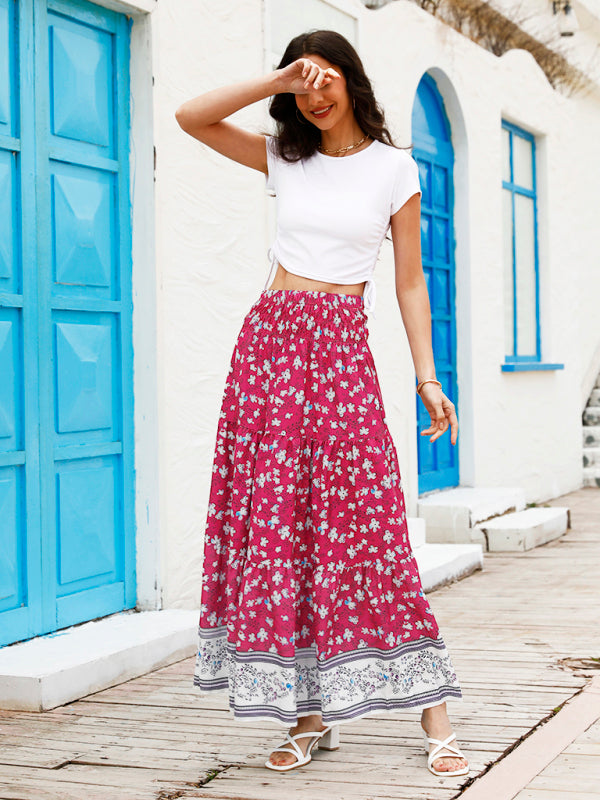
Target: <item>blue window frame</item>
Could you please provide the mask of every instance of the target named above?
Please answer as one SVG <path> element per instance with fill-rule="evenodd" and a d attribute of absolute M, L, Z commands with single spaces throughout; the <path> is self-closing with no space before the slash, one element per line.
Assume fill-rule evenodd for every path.
<path fill-rule="evenodd" d="M 539 272 L 535 138 L 531 133 L 503 119 L 502 124 L 502 153 L 503 253 L 505 294 L 504 311 L 504 321 L 506 348 L 505 361 L 500 368 L 504 371 L 518 371 L 536 369 L 561 369 L 565 365 L 542 362 L 539 301 Z"/>
<path fill-rule="evenodd" d="M 502 120 L 502 173 L 504 260 L 506 362 L 541 362 L 539 311 L 539 267 L 538 250 L 535 140 L 533 135 L 511 123 Z"/>

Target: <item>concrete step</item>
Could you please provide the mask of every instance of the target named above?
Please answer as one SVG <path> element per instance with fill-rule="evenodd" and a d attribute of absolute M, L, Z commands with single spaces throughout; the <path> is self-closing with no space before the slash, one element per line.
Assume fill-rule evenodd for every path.
<path fill-rule="evenodd" d="M 600 465 L 595 465 L 593 466 L 585 467 L 583 470 L 583 486 L 586 487 L 600 488 Z"/>
<path fill-rule="evenodd" d="M 522 511 L 506 514 L 482 523 L 476 527 L 483 532 L 487 540 L 487 550 L 491 552 L 506 551 L 525 551 L 546 543 L 560 537 L 570 526 L 570 513 L 569 508 L 556 506 L 550 507 L 529 507 Z"/>
<path fill-rule="evenodd" d="M 426 544 L 414 551 L 424 592 L 428 592 L 457 580 L 464 578 L 478 569 L 483 569 L 483 547 L 479 544 Z"/>
<path fill-rule="evenodd" d="M 600 406 L 589 406 L 584 409 L 583 415 L 583 422 L 584 426 L 600 426 Z"/>
<path fill-rule="evenodd" d="M 61 630 L 57 632 L 0 648 L 0 709 L 39 711 L 51 709 L 193 655 L 197 652 L 197 629 L 200 610 L 167 609 L 160 611 L 138 612 L 124 612 Z"/>
<path fill-rule="evenodd" d="M 587 404 L 589 406 L 593 406 L 597 407 L 600 406 L 600 388 L 594 388 L 591 393 L 590 397 Z"/>
<path fill-rule="evenodd" d="M 583 447 L 583 467 L 600 466 L 600 447 Z"/>
<path fill-rule="evenodd" d="M 408 532 L 410 544 L 413 551 L 425 544 L 426 540 L 426 525 L 424 519 L 417 517 L 407 517 Z"/>
<path fill-rule="evenodd" d="M 407 519 L 411 548 L 418 564 L 423 590 L 427 592 L 467 576 L 477 569 L 483 569 L 483 549 L 481 544 L 427 544 L 426 539 L 426 523 L 424 519 L 419 517 L 408 517 Z"/>
<path fill-rule="evenodd" d="M 443 490 L 419 497 L 417 503 L 418 515 L 426 521 L 426 537 L 428 543 L 462 543 L 486 545 L 485 535 L 475 527 L 479 523 L 507 512 L 518 511 L 525 508 L 525 493 L 521 487 L 495 487 L 489 488 L 467 487 L 457 487 L 451 489 Z"/>
<path fill-rule="evenodd" d="M 586 426 L 584 425 L 582 429 L 583 435 L 583 443 L 584 447 L 600 447 L 600 425 L 594 426 Z"/>

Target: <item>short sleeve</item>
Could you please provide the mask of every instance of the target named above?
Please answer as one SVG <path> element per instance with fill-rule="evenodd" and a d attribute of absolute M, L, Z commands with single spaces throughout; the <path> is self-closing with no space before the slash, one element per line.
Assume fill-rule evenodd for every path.
<path fill-rule="evenodd" d="M 276 191 L 278 167 L 277 156 L 275 150 L 275 140 L 273 136 L 266 136 L 266 149 L 267 155 L 268 175 L 265 175 L 266 181 L 266 190 L 268 195 L 276 196 Z"/>
<path fill-rule="evenodd" d="M 421 194 L 421 189 L 419 175 L 419 170 L 416 160 L 404 150 L 397 152 L 400 157 L 393 186 L 390 212 L 390 216 L 397 212 L 413 195 L 417 193 Z"/>

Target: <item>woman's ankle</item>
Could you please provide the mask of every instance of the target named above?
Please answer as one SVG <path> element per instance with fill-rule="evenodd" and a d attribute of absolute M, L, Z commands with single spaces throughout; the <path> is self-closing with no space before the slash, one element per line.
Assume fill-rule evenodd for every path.
<path fill-rule="evenodd" d="M 423 709 L 421 716 L 421 726 L 424 727 L 441 723 L 445 726 L 450 722 L 448 716 L 445 702 L 435 706 Z"/>
<path fill-rule="evenodd" d="M 307 729 L 313 727 L 320 728 L 318 727 L 323 727 L 322 716 L 319 714 L 311 714 L 309 715 L 305 715 L 298 717 L 298 720 L 295 726 L 292 727 L 296 728 L 302 726 Z"/>
<path fill-rule="evenodd" d="M 446 705 L 445 701 L 440 703 L 433 706 L 430 706 L 422 709 L 422 717 L 435 716 L 447 713 Z"/>

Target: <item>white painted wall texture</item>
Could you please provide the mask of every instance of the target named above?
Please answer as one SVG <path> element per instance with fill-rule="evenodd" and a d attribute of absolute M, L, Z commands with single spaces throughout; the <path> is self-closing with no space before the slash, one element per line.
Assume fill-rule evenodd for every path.
<path fill-rule="evenodd" d="M 262 73 L 262 20 L 260 3 L 243 1 L 218 4 L 195 1 L 162 3 L 152 15 L 155 60 L 156 236 L 157 267 L 160 277 L 159 329 L 162 345 L 160 435 L 164 443 L 162 454 L 161 578 L 164 607 L 199 605 L 202 545 L 219 408 L 232 350 L 244 316 L 257 295 L 264 266 L 266 200 L 263 175 L 234 163 L 181 132 L 173 114 L 180 103 L 209 89 Z M 230 118 L 245 127 L 257 120 L 258 105 Z"/>
<path fill-rule="evenodd" d="M 347 1 L 359 20 L 360 53 L 397 144 L 409 145 L 412 102 L 421 75 L 429 70 L 439 82 L 452 126 L 456 159 L 457 317 L 461 485 L 522 486 L 528 502 L 542 501 L 582 485 L 580 416 L 583 384 L 599 365 L 600 335 L 596 311 L 600 288 L 597 221 L 600 217 L 600 98 L 597 92 L 569 99 L 553 90 L 530 54 L 513 50 L 499 59 L 405 0 L 399 0 L 377 11 L 368 11 L 356 0 Z M 202 547 L 218 414 L 232 350 L 243 319 L 261 291 L 268 272 L 266 252 L 269 243 L 264 175 L 236 164 L 183 134 L 173 116 L 178 104 L 211 88 L 262 74 L 264 61 L 263 10 L 261 0 L 232 0 L 224 5 L 196 0 L 159 2 L 151 17 L 154 88 L 154 142 L 156 149 L 155 216 L 155 245 L 156 297 L 157 350 L 158 414 L 160 582 L 164 607 L 199 607 Z M 565 363 L 564 371 L 502 373 L 504 354 L 501 180 L 501 121 L 503 117 L 537 134 L 542 345 L 543 360 Z M 377 318 L 369 318 L 370 342 L 380 377 L 388 421 L 398 452 L 409 515 L 415 514 L 417 497 L 416 400 L 412 362 L 395 294 L 392 245 L 385 240 L 375 274 L 378 285 Z M 266 101 L 235 114 L 230 120 L 257 131 L 267 126 Z M 138 328 L 155 324 L 139 307 L 135 309 Z"/>

